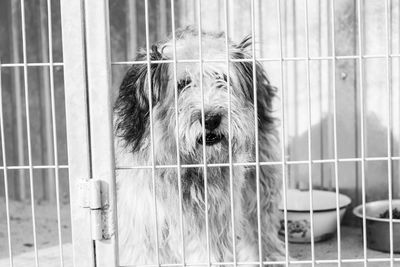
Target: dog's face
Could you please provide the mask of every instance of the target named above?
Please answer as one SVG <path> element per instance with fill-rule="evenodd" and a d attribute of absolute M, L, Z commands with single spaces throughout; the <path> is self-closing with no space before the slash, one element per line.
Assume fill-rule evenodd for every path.
<path fill-rule="evenodd" d="M 179 139 L 179 150 L 183 163 L 202 163 L 204 147 L 208 162 L 219 163 L 228 162 L 229 138 L 232 145 L 232 156 L 251 159 L 254 153 L 255 127 L 255 119 L 257 118 L 260 129 L 268 129 L 273 122 L 270 112 L 274 90 L 270 85 L 260 64 L 256 62 L 255 81 L 253 79 L 253 64 L 251 60 L 251 48 L 250 37 L 237 44 L 229 43 L 229 58 L 236 60 L 228 65 L 226 61 L 227 55 L 225 37 L 220 34 L 202 34 L 202 57 L 206 61 L 200 66 L 200 62 L 179 62 L 175 65 L 171 63 L 152 63 L 149 71 L 146 64 L 133 65 L 124 78 L 115 107 L 117 132 L 134 152 L 149 148 L 150 140 L 149 79 L 151 83 L 152 99 L 153 137 L 155 151 L 164 151 L 157 156 L 157 161 L 169 162 L 176 153 L 176 139 Z M 186 30 L 177 33 L 176 48 L 176 56 L 178 60 L 199 60 L 199 37 L 194 30 Z M 174 48 L 172 40 L 151 47 L 150 60 L 173 60 Z M 253 83 L 257 83 L 257 117 L 255 115 Z M 146 60 L 146 53 L 140 53 L 138 60 Z M 176 114 L 178 114 L 178 127 L 176 127 Z M 165 150 L 172 152 L 167 154 Z"/>
<path fill-rule="evenodd" d="M 253 104 L 247 92 L 243 91 L 238 82 L 238 77 L 233 77 L 236 73 L 232 70 L 228 76 L 226 64 L 216 63 L 203 63 L 203 74 L 201 75 L 199 66 L 188 66 L 185 64 L 178 68 L 178 90 L 179 94 L 178 101 L 178 109 L 179 119 L 178 136 L 182 145 L 180 150 L 183 154 L 195 159 L 201 158 L 203 153 L 203 146 L 205 146 L 207 157 L 213 162 L 213 158 L 217 159 L 221 162 L 225 162 L 228 154 L 229 138 L 231 138 L 233 153 L 236 153 L 239 149 L 243 152 L 252 147 L 254 138 L 254 111 Z M 231 124 L 231 128 L 229 128 L 229 119 Z"/>

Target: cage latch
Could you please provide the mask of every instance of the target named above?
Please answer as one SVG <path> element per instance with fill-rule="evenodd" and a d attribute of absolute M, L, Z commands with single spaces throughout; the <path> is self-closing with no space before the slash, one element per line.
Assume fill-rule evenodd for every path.
<path fill-rule="evenodd" d="M 91 236 L 93 240 L 100 240 L 104 239 L 103 234 L 104 221 L 102 217 L 103 209 L 102 201 L 101 182 L 100 180 L 93 179 L 83 180 L 80 184 L 80 205 L 82 208 L 86 208 L 90 209 L 91 232 Z"/>

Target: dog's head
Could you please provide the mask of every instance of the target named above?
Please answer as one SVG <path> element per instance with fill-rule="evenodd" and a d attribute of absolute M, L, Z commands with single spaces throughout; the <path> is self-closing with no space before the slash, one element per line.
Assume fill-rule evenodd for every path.
<path fill-rule="evenodd" d="M 176 155 L 176 139 L 179 139 L 179 151 L 183 160 L 188 163 L 202 162 L 204 145 L 209 162 L 226 162 L 228 158 L 229 138 L 231 138 L 232 150 L 233 155 L 245 155 L 250 158 L 254 153 L 255 122 L 257 118 L 259 134 L 272 128 L 274 120 L 271 115 L 272 103 L 275 90 L 270 84 L 260 63 L 252 60 L 252 49 L 250 36 L 237 44 L 229 43 L 229 66 L 226 61 L 227 57 L 226 41 L 223 34 L 203 33 L 201 37 L 202 44 L 200 56 L 198 32 L 190 28 L 176 32 L 176 48 L 171 40 L 152 46 L 149 56 L 151 61 L 158 61 L 150 64 L 145 63 L 132 65 L 122 82 L 115 106 L 117 133 L 134 152 L 149 148 L 152 130 L 155 151 L 161 151 L 167 161 Z M 136 60 L 147 61 L 147 52 L 141 51 Z M 257 89 L 257 107 L 254 106 L 254 84 Z M 175 51 L 178 64 L 171 63 Z M 150 112 L 152 116 L 152 128 L 150 126 Z M 199 57 L 205 60 L 200 64 Z"/>

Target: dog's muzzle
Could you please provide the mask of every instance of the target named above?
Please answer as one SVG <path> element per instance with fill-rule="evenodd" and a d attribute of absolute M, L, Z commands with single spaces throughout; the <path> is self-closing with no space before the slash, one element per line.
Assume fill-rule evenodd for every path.
<path fill-rule="evenodd" d="M 206 131 L 205 139 L 205 143 L 208 147 L 209 146 L 219 143 L 224 137 L 223 135 L 213 130 L 217 129 L 221 122 L 221 116 L 220 114 L 210 113 L 206 113 L 205 116 L 205 126 L 204 124 Z M 201 145 L 203 144 L 203 137 L 202 135 L 197 139 L 197 143 Z M 200 121 L 201 123 L 201 118 Z"/>
<path fill-rule="evenodd" d="M 205 143 L 207 146 L 211 146 L 220 142 L 224 139 L 224 135 L 220 134 L 221 133 L 210 132 L 206 132 L 205 139 Z M 197 139 L 197 143 L 201 145 L 203 145 L 203 139 L 202 135 Z"/>

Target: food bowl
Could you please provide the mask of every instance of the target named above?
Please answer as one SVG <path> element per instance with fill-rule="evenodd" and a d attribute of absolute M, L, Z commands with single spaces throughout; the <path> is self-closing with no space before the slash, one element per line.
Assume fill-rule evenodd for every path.
<path fill-rule="evenodd" d="M 310 204 L 309 203 L 309 190 L 303 191 L 291 189 L 287 191 L 287 209 L 288 241 L 294 243 L 307 243 L 311 242 Z M 336 232 L 337 225 L 336 200 L 336 193 L 327 191 L 317 190 L 313 190 L 313 216 L 314 242 L 322 241 L 332 237 Z M 340 220 L 342 220 L 346 210 L 347 206 L 351 203 L 351 199 L 347 196 L 339 193 Z M 279 235 L 282 240 L 285 236 L 285 228 L 283 204 L 283 201 L 280 206 L 281 214 Z"/>
<path fill-rule="evenodd" d="M 380 218 L 380 215 L 384 213 L 389 210 L 389 200 L 382 200 L 378 201 L 370 202 L 365 204 L 366 214 L 367 248 L 385 252 L 390 252 L 390 220 L 386 218 Z M 393 219 L 393 249 L 395 253 L 400 253 L 400 219 Z M 364 206 L 360 205 L 353 209 L 354 215 L 362 219 L 363 217 L 363 207 Z M 400 209 L 400 199 L 395 199 L 397 200 L 392 200 L 392 208 L 395 209 L 395 208 Z"/>

